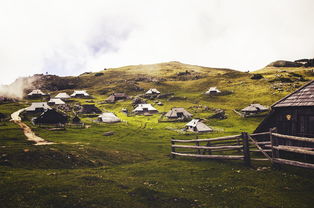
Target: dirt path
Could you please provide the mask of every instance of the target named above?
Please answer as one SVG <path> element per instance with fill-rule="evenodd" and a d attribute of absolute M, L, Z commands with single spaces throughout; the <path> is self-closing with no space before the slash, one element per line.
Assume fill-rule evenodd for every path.
<path fill-rule="evenodd" d="M 27 138 L 28 141 L 32 141 L 36 143 L 35 145 L 46 145 L 53 144 L 55 143 L 49 142 L 45 140 L 40 137 L 36 136 L 34 132 L 33 132 L 31 128 L 21 121 L 19 114 L 25 110 L 26 109 L 21 109 L 11 114 L 11 121 L 12 121 L 18 125 L 23 129 L 24 134 Z"/>

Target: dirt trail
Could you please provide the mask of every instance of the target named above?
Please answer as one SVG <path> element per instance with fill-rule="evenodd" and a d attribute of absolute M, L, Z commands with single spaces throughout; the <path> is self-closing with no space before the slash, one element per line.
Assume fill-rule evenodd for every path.
<path fill-rule="evenodd" d="M 21 109 L 11 114 L 11 121 L 12 121 L 18 125 L 23 129 L 24 134 L 27 138 L 27 140 L 32 141 L 36 143 L 35 145 L 45 145 L 54 144 L 53 142 L 49 142 L 45 140 L 40 137 L 36 136 L 34 132 L 33 132 L 31 128 L 21 121 L 19 114 L 25 110 L 26 109 Z"/>

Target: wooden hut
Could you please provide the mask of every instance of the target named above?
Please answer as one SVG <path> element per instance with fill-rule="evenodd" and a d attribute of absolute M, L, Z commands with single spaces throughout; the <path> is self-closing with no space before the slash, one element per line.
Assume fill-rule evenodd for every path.
<path fill-rule="evenodd" d="M 158 113 L 158 110 L 155 108 L 150 104 L 139 104 L 133 111 L 134 113 L 139 114 L 153 114 Z"/>
<path fill-rule="evenodd" d="M 165 118 L 166 117 L 169 119 L 176 119 L 185 120 L 190 119 L 193 115 L 187 111 L 183 108 L 173 108 L 165 114 Z"/>
<path fill-rule="evenodd" d="M 248 106 L 242 109 L 241 111 L 244 115 L 245 116 L 249 115 L 253 115 L 264 112 L 268 111 L 268 107 L 262 105 L 257 103 L 253 104 L 251 104 Z"/>
<path fill-rule="evenodd" d="M 48 102 L 35 102 L 31 104 L 32 105 L 28 107 L 24 110 L 27 112 L 45 112 L 43 111 L 48 110 L 52 108 L 46 103 Z"/>
<path fill-rule="evenodd" d="M 67 121 L 67 116 L 53 109 L 48 109 L 39 116 L 32 121 L 36 124 L 65 124 Z"/>
<path fill-rule="evenodd" d="M 35 89 L 37 90 L 33 90 L 32 92 L 28 93 L 27 97 L 30 98 L 40 98 L 48 95 L 44 93 L 39 89 Z"/>
<path fill-rule="evenodd" d="M 62 100 L 58 98 L 53 98 L 49 100 L 48 103 L 50 105 L 65 105 L 65 102 Z"/>
<path fill-rule="evenodd" d="M 156 95 L 160 94 L 160 91 L 156 90 L 158 89 L 152 88 L 150 89 L 144 94 L 149 95 Z"/>
<path fill-rule="evenodd" d="M 83 104 L 85 105 L 80 106 L 80 108 L 78 112 L 78 113 L 85 114 L 99 114 L 103 112 L 97 107 L 93 104 Z"/>
<path fill-rule="evenodd" d="M 211 132 L 214 130 L 212 129 L 205 124 L 203 123 L 201 119 L 194 119 L 192 120 L 186 124 L 186 131 L 199 132 L 199 133 L 204 132 Z"/>
<path fill-rule="evenodd" d="M 113 113 L 110 112 L 106 113 L 102 113 L 102 114 L 98 116 L 98 121 L 106 123 L 114 123 L 121 122 L 121 120 Z"/>
<path fill-rule="evenodd" d="M 110 103 L 115 103 L 116 101 L 129 99 L 129 97 L 124 93 L 114 93 L 110 95 L 105 101 L 105 102 Z"/>
<path fill-rule="evenodd" d="M 216 95 L 221 93 L 221 91 L 216 87 L 210 87 L 208 91 L 205 92 L 205 94 L 212 95 Z"/>
<path fill-rule="evenodd" d="M 54 97 L 57 99 L 62 99 L 63 101 L 67 100 L 71 98 L 71 96 L 70 96 L 66 93 L 59 93 Z"/>
<path fill-rule="evenodd" d="M 276 127 L 278 133 L 288 135 L 306 137 L 310 137 L 314 138 L 314 80 L 278 101 L 271 106 L 271 111 L 265 119 L 260 124 L 255 131 L 256 133 L 261 132 L 267 132 L 271 128 Z"/>
<path fill-rule="evenodd" d="M 84 90 L 79 91 L 75 90 L 71 95 L 71 97 L 76 98 L 91 98 L 91 96 Z"/>
<path fill-rule="evenodd" d="M 76 115 L 75 116 L 72 120 L 72 123 L 75 124 L 81 124 L 82 123 L 80 118 Z"/>

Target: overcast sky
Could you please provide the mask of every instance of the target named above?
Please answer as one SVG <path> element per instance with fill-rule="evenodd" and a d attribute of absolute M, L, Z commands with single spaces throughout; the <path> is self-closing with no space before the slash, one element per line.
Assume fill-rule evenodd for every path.
<path fill-rule="evenodd" d="M 50 0 L 0 0 L 0 84 L 12 82 L 16 77 L 31 75 L 35 73 L 45 73 L 63 75 L 77 75 L 86 71 L 98 71 L 104 68 L 136 64 L 143 64 L 174 61 L 205 66 L 231 68 L 243 71 L 259 69 L 271 62 L 280 59 L 293 60 L 301 58 L 314 58 L 314 1 L 310 0 L 169 0 Z"/>

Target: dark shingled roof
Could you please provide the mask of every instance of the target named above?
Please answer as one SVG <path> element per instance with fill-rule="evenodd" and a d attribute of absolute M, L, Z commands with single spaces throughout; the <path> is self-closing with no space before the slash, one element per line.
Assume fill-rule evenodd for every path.
<path fill-rule="evenodd" d="M 314 106 L 314 80 L 303 86 L 294 92 L 288 95 L 271 106 L 274 108 L 283 107 L 303 106 Z"/>

